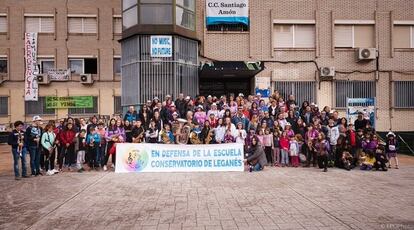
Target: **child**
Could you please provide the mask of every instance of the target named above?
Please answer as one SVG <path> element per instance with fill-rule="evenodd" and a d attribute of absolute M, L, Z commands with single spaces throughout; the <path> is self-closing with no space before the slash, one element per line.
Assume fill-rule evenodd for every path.
<path fill-rule="evenodd" d="M 374 154 L 374 152 L 370 150 L 367 150 L 366 155 L 363 159 L 364 160 L 361 165 L 360 169 L 363 170 L 369 171 L 372 170 L 374 164 L 376 160 Z"/>
<path fill-rule="evenodd" d="M 274 166 L 279 166 L 280 160 L 280 153 L 279 136 L 279 132 L 278 130 L 274 130 L 273 135 L 273 158 Z"/>
<path fill-rule="evenodd" d="M 226 133 L 224 137 L 224 143 L 233 143 L 235 142 L 235 138 L 234 138 L 230 129 L 228 129 L 227 128 Z"/>
<path fill-rule="evenodd" d="M 270 128 L 266 128 L 265 130 L 265 134 L 263 137 L 263 143 L 264 149 L 266 156 L 268 164 L 268 165 L 273 166 L 274 161 L 273 160 L 272 154 L 273 140 L 273 136 L 270 131 Z"/>
<path fill-rule="evenodd" d="M 375 160 L 376 160 L 373 167 L 377 170 L 382 169 L 382 171 L 386 171 L 388 170 L 386 164 L 388 162 L 387 157 L 385 153 L 385 147 L 382 145 L 380 145 L 377 149 L 375 153 Z"/>
<path fill-rule="evenodd" d="M 350 148 L 350 146 L 347 146 L 342 153 L 342 155 L 341 159 L 342 163 L 341 167 L 342 167 L 347 170 L 350 171 L 353 166 L 352 167 L 353 161 L 353 157 L 349 150 Z"/>
<path fill-rule="evenodd" d="M 78 145 L 77 152 L 77 164 L 78 172 L 80 172 L 80 173 L 84 171 L 83 164 L 85 161 L 85 155 L 87 146 L 86 145 L 86 130 L 84 129 L 82 129 L 79 134 L 77 138 L 77 147 Z"/>
<path fill-rule="evenodd" d="M 291 136 L 290 138 L 289 149 L 289 154 L 291 158 L 291 165 L 294 167 L 298 167 L 299 165 L 299 145 L 297 140 L 295 136 Z"/>
<path fill-rule="evenodd" d="M 395 137 L 396 137 L 394 133 L 392 132 L 388 132 L 387 135 L 386 146 L 385 151 L 386 151 L 389 162 L 389 163 L 388 167 L 391 168 L 391 160 L 393 157 L 395 164 L 395 168 L 397 169 L 399 168 L 398 163 L 399 163 L 398 160 L 397 155 L 398 143 Z"/>
<path fill-rule="evenodd" d="M 281 136 L 279 140 L 279 143 L 281 151 L 281 163 L 282 167 L 288 166 L 289 162 L 288 152 L 289 150 L 289 139 L 286 131 L 283 131 Z"/>
<path fill-rule="evenodd" d="M 19 168 L 19 159 L 21 160 L 22 174 L 23 179 L 28 177 L 26 169 L 26 153 L 25 138 L 25 134 L 23 130 L 24 125 L 22 121 L 16 121 L 14 124 L 15 129 L 11 132 L 8 138 L 8 143 L 11 147 L 12 153 L 13 155 L 15 179 L 20 181 Z"/>
<path fill-rule="evenodd" d="M 90 169 L 94 168 L 97 170 L 99 166 L 97 160 L 97 156 L 99 156 L 100 144 L 100 136 L 96 129 L 94 127 L 90 127 L 90 134 L 87 135 L 86 142 L 89 146 L 89 160 L 90 158 L 89 165 Z"/>
<path fill-rule="evenodd" d="M 243 130 L 243 126 L 242 122 L 238 122 L 237 125 L 237 132 L 236 130 L 237 135 L 235 139 L 236 143 L 242 143 L 244 144 L 247 134 L 245 130 L 244 128 Z"/>
<path fill-rule="evenodd" d="M 315 150 L 316 148 L 317 154 L 318 164 L 319 168 L 324 168 L 323 172 L 327 172 L 328 161 L 328 157 L 329 147 L 330 147 L 329 143 L 326 139 L 324 134 L 322 132 L 318 134 L 318 139 L 315 145 Z"/>
<path fill-rule="evenodd" d="M 264 130 L 260 128 L 258 132 L 257 139 L 258 137 L 258 140 L 262 147 L 263 147 L 263 140 L 264 134 Z"/>

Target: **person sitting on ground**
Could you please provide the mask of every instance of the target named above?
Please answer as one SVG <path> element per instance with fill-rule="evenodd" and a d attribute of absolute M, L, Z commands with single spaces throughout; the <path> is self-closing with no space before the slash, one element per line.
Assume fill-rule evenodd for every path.
<path fill-rule="evenodd" d="M 374 168 L 379 171 L 380 167 L 382 171 L 386 171 L 388 170 L 386 164 L 388 162 L 387 157 L 385 151 L 385 147 L 382 145 L 380 145 L 377 149 L 375 153 L 375 158 L 376 160 L 373 167 Z"/>
<path fill-rule="evenodd" d="M 367 150 L 366 155 L 363 157 L 361 158 L 364 160 L 361 165 L 360 169 L 363 170 L 369 171 L 372 170 L 373 167 L 376 160 L 375 157 L 374 152 L 370 150 Z"/>
<path fill-rule="evenodd" d="M 262 147 L 257 138 L 258 137 L 253 137 L 251 146 L 249 149 L 250 155 L 243 161 L 248 164 L 250 172 L 253 171 L 260 171 L 264 169 L 265 165 L 267 165 L 267 162 L 265 153 Z"/>

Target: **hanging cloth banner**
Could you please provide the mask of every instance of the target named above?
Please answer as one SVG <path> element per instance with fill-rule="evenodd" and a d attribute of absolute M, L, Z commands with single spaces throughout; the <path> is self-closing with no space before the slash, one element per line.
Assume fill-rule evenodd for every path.
<path fill-rule="evenodd" d="M 248 10 L 249 12 L 248 4 L 248 0 L 206 0 L 206 25 L 231 24 L 243 24 L 247 26 L 249 25 L 249 21 Z"/>
<path fill-rule="evenodd" d="M 93 97 L 91 96 L 69 96 L 67 97 L 46 97 L 46 108 L 49 109 L 54 109 L 73 108 L 93 108 Z"/>
<path fill-rule="evenodd" d="M 25 70 L 25 101 L 38 101 L 38 85 L 37 78 L 36 74 L 38 73 L 37 62 L 37 33 L 25 33 Z"/>
<path fill-rule="evenodd" d="M 218 171 L 244 171 L 244 163 L 243 144 L 238 143 L 203 145 L 155 144 L 141 143 L 143 144 L 133 144 L 123 143 L 116 145 L 116 165 L 115 172 L 119 173 L 132 172 L 195 172 Z"/>

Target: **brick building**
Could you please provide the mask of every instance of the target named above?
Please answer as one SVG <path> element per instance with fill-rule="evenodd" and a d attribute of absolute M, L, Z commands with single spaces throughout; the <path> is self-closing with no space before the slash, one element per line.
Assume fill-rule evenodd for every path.
<path fill-rule="evenodd" d="M 206 25 L 206 0 L 195 0 L 194 28 L 195 34 L 194 40 L 198 41 L 198 61 L 203 64 L 220 63 L 224 66 L 254 63 L 260 63 L 264 69 L 243 75 L 239 72 L 199 72 L 199 94 L 219 92 L 254 92 L 256 88 L 277 89 L 285 94 L 294 93 L 300 101 L 306 98 L 321 106 L 328 105 L 343 113 L 346 97 L 377 97 L 377 130 L 414 131 L 414 121 L 406 119 L 414 116 L 414 2 L 409 0 L 368 0 L 364 1 L 350 0 L 248 0 L 249 25 Z M 173 10 L 171 14 L 150 14 L 163 16 L 163 20 L 178 22 L 177 12 L 187 12 L 186 6 L 192 0 L 126 0 L 132 7 L 122 10 L 122 0 L 60 0 L 48 1 L 44 0 L 24 1 L 2 0 L 0 4 L 0 68 L 2 80 L 0 87 L 0 124 L 9 123 L 17 119 L 29 120 L 34 113 L 43 115 L 47 119 L 56 119 L 67 115 L 82 116 L 93 113 L 110 115 L 120 110 L 121 97 L 120 68 L 121 47 L 118 40 L 122 39 L 121 16 L 142 9 L 133 5 L 142 4 L 149 9 L 156 6 Z M 40 102 L 23 102 L 24 74 L 24 31 L 39 32 L 38 45 L 38 56 L 40 69 L 53 68 L 71 68 L 73 72 L 70 80 L 66 82 L 53 82 L 39 86 Z M 77 95 L 94 95 L 95 109 L 69 109 L 47 110 L 42 100 L 43 96 L 72 96 Z M 366 60 L 358 61 L 356 54 L 360 48 L 369 48 L 370 52 Z M 94 84 L 80 84 L 80 75 L 84 73 L 91 74 Z M 319 68 L 327 67 L 325 77 L 321 78 Z M 146 35 L 159 34 L 146 31 Z M 170 8 L 173 3 L 180 6 Z M 185 18 L 192 18 L 191 12 Z"/>

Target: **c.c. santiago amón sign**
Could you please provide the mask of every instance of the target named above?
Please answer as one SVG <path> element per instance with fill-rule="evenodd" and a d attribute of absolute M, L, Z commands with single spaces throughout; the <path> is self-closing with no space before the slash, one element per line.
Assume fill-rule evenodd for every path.
<path fill-rule="evenodd" d="M 184 145 L 162 144 L 153 144 L 143 143 L 139 144 L 125 143 L 116 145 L 116 167 L 115 172 L 119 173 L 132 172 L 181 172 L 212 171 L 244 171 L 243 158 L 243 145 L 239 143 L 204 145 Z"/>

